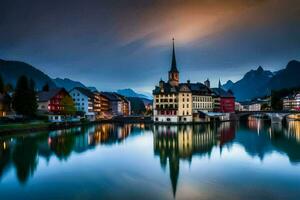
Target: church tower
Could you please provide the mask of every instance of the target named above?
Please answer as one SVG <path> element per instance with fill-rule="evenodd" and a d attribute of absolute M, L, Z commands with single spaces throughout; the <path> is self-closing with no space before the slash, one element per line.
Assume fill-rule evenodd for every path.
<path fill-rule="evenodd" d="M 177 68 L 175 53 L 174 41 L 174 37 L 173 39 L 173 46 L 172 59 L 171 68 L 169 72 L 169 84 L 172 86 L 178 86 L 179 84 L 179 72 Z"/>

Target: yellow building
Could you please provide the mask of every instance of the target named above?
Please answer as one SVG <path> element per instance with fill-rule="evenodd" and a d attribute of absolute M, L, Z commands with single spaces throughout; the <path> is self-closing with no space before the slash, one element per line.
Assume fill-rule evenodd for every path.
<path fill-rule="evenodd" d="M 171 67 L 168 77 L 169 78 L 168 83 L 160 79 L 159 85 L 154 88 L 153 93 L 153 105 L 154 121 L 160 123 L 184 123 L 193 122 L 193 115 L 198 115 L 199 111 L 206 112 L 213 111 L 214 101 L 213 103 L 212 93 L 210 89 L 207 85 L 210 83 L 206 81 L 206 85 L 199 83 L 191 83 L 189 80 L 185 83 L 179 83 L 179 72 L 177 68 L 174 44 L 174 39 L 173 41 L 173 47 Z"/>

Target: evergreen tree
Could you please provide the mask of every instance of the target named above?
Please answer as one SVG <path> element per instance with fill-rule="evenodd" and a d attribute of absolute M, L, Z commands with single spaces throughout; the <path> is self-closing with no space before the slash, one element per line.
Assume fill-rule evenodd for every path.
<path fill-rule="evenodd" d="M 1 74 L 0 75 L 0 93 L 4 93 L 4 84 Z"/>
<path fill-rule="evenodd" d="M 71 116 L 75 114 L 76 112 L 76 108 L 73 100 L 70 96 L 66 95 L 61 101 L 61 105 L 64 109 L 63 108 L 62 114 L 67 115 L 71 115 Z"/>
<path fill-rule="evenodd" d="M 30 116 L 30 117 L 35 115 L 37 110 L 36 94 L 34 90 L 34 81 L 28 81 L 28 79 L 26 76 L 22 76 L 18 79 L 14 95 L 13 96 L 13 107 L 15 111 L 19 114 L 26 116 Z"/>

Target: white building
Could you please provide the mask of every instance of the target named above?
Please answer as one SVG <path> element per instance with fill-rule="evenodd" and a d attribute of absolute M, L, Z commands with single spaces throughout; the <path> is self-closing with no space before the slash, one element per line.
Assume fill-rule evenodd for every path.
<path fill-rule="evenodd" d="M 96 114 L 93 109 L 94 105 L 93 106 L 94 100 L 94 93 L 89 90 L 84 88 L 78 87 L 74 87 L 69 93 L 73 99 L 77 111 L 79 111 L 84 112 L 84 116 L 89 120 L 92 121 L 94 121 L 96 117 Z"/>

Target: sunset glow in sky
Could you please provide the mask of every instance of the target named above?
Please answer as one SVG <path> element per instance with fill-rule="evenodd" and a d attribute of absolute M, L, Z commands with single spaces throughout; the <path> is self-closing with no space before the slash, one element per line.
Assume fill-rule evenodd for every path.
<path fill-rule="evenodd" d="M 212 84 L 216 85 L 219 78 L 224 82 L 230 79 L 235 81 L 241 78 L 244 73 L 261 65 L 266 69 L 275 70 L 281 69 L 292 59 L 300 59 L 300 0 L 230 0 L 226 1 L 208 0 L 111 0 L 104 1 L 94 0 L 83 1 L 75 0 L 58 1 L 28 0 L 1 0 L 0 13 L 0 58 L 27 62 L 37 67 L 52 77 L 68 78 L 80 81 L 87 85 L 95 86 L 101 90 L 112 90 L 129 87 L 141 91 L 150 92 L 160 78 L 166 79 L 171 60 L 171 39 L 175 37 L 177 60 L 181 74 L 181 81 L 189 80 L 202 83 L 206 78 L 212 79 Z"/>

